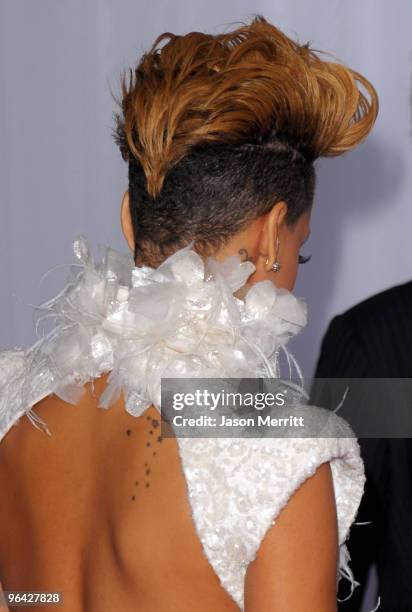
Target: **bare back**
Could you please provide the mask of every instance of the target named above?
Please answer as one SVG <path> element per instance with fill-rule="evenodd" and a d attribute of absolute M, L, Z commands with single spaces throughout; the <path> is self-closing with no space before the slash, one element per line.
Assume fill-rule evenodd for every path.
<path fill-rule="evenodd" d="M 86 393 L 76 407 L 50 394 L 35 406 L 35 411 L 47 424 L 53 436 L 37 430 L 25 416 L 9 431 L 0 445 L 0 483 L 2 494 L 0 517 L 0 578 L 4 590 L 59 591 L 63 592 L 64 604 L 56 608 L 73 612 L 87 611 L 140 610 L 147 612 L 211 612 L 234 612 L 240 609 L 223 588 L 205 556 L 193 522 L 186 487 L 175 438 L 161 438 L 159 412 L 152 406 L 138 419 L 125 411 L 123 396 L 107 410 L 98 407 L 98 399 L 106 384 L 107 374 L 85 385 Z"/>

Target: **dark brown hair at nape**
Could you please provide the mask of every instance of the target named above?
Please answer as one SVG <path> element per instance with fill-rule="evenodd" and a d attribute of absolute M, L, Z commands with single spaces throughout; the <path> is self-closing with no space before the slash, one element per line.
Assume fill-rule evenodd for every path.
<path fill-rule="evenodd" d="M 318 158 L 341 155 L 363 141 L 371 130 L 378 112 L 378 99 L 375 89 L 366 78 L 343 64 L 322 60 L 308 44 L 299 45 L 260 15 L 256 15 L 251 22 L 229 32 L 216 35 L 194 32 L 180 36 L 166 31 L 156 39 L 149 51 L 143 54 L 135 69 L 123 73 L 121 81 L 121 113 L 115 113 L 115 140 L 129 166 L 129 192 L 136 247 L 135 262 L 156 265 L 177 249 L 195 239 L 195 249 L 203 255 L 211 254 L 255 218 L 267 212 L 279 199 L 288 202 L 288 223 L 294 223 L 312 203 L 315 189 L 315 170 L 313 162 Z"/>

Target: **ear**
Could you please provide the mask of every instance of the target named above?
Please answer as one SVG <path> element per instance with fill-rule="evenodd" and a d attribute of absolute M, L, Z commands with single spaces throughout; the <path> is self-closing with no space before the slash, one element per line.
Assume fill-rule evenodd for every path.
<path fill-rule="evenodd" d="M 130 202 L 128 189 L 124 195 L 122 200 L 121 207 L 121 225 L 123 234 L 131 250 L 134 252 L 135 245 L 133 229 L 132 221 L 130 211 Z"/>
<path fill-rule="evenodd" d="M 265 254 L 265 259 L 268 263 L 265 262 L 265 269 L 268 273 L 276 259 L 277 251 L 277 242 L 279 231 L 279 227 L 286 217 L 287 211 L 287 204 L 283 201 L 278 201 L 267 215 L 262 231 L 262 235 L 261 252 Z"/>

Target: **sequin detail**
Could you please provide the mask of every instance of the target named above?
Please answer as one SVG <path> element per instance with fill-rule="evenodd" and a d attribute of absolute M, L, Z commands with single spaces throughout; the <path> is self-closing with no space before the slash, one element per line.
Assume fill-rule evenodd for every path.
<path fill-rule="evenodd" d="M 28 349 L 17 347 L 0 351 L 0 441 L 24 413 L 36 427 L 48 428 L 31 408 L 52 392 L 71 403 L 77 403 L 84 391 L 83 384 L 109 371 L 108 386 L 100 398 L 100 408 L 110 408 L 123 389 L 126 410 L 137 418 L 151 403 L 160 410 L 160 376 L 258 377 L 279 375 L 279 351 L 291 357 L 284 345 L 306 325 L 306 305 L 286 290 L 279 290 L 269 281 L 258 282 L 248 290 L 244 303 L 232 294 L 242 286 L 255 268 L 251 262 L 233 256 L 221 263 L 209 258 L 207 264 L 188 246 L 176 252 L 156 269 L 134 267 L 131 259 L 107 247 L 102 263 L 95 266 L 87 241 L 82 236 L 74 241 L 73 249 L 82 270 L 59 294 L 38 308 L 46 312 L 43 317 L 56 318 L 57 326 Z M 205 554 L 218 576 L 222 585 L 243 611 L 243 579 L 248 565 L 255 557 L 262 539 L 294 491 L 326 461 L 331 464 L 337 508 L 340 546 L 339 575 L 348 577 L 354 583 L 345 542 L 359 506 L 365 479 L 358 444 L 346 422 L 332 412 L 326 432 L 322 421 L 323 438 L 253 439 L 212 439 L 178 438 L 178 447 L 194 523 Z M 316 422 L 318 408 L 307 407 Z M 154 442 L 162 442 L 160 434 Z"/>
<path fill-rule="evenodd" d="M 188 489 L 194 523 L 203 546 L 204 553 L 218 576 L 222 585 L 243 611 L 244 579 L 248 564 L 255 558 L 261 543 L 268 529 L 276 523 L 276 518 L 291 496 L 307 478 L 313 475 L 321 464 L 330 462 L 337 508 L 340 561 L 336 580 L 344 576 L 351 579 L 345 542 L 357 513 L 364 487 L 365 477 L 358 444 L 350 429 L 342 419 L 334 415 L 330 424 L 330 434 L 335 428 L 337 436 L 342 436 L 347 426 L 347 438 L 343 437 L 316 439 L 311 438 L 233 439 L 200 439 L 184 438 L 178 439 L 179 449 Z M 266 475 L 262 477 L 262 467 Z"/>

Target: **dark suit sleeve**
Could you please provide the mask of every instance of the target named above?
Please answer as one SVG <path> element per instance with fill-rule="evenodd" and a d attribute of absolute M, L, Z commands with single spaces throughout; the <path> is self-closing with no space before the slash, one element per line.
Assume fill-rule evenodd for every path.
<path fill-rule="evenodd" d="M 351 559 L 351 566 L 355 579 L 361 584 L 355 590 L 351 598 L 339 604 L 339 612 L 359 612 L 361 605 L 369 569 L 376 557 L 377 528 L 380 521 L 373 481 L 369 479 L 367 466 L 377 455 L 381 457 L 384 453 L 384 441 L 360 439 L 361 452 L 364 459 L 367 479 L 364 495 L 362 499 L 356 521 L 352 527 L 348 543 L 348 548 Z M 315 373 L 315 378 L 359 378 L 368 376 L 368 364 L 361 337 L 349 318 L 345 314 L 336 316 L 331 322 L 323 339 Z M 317 385 L 314 379 L 311 395 L 311 403 L 333 409 L 336 405 L 336 397 L 331 397 L 329 387 L 321 384 Z M 344 599 L 349 593 L 349 583 L 341 579 L 339 587 L 339 599 Z M 370 525 L 357 525 L 356 523 L 372 521 Z M 338 389 L 338 380 L 333 387 Z"/>

